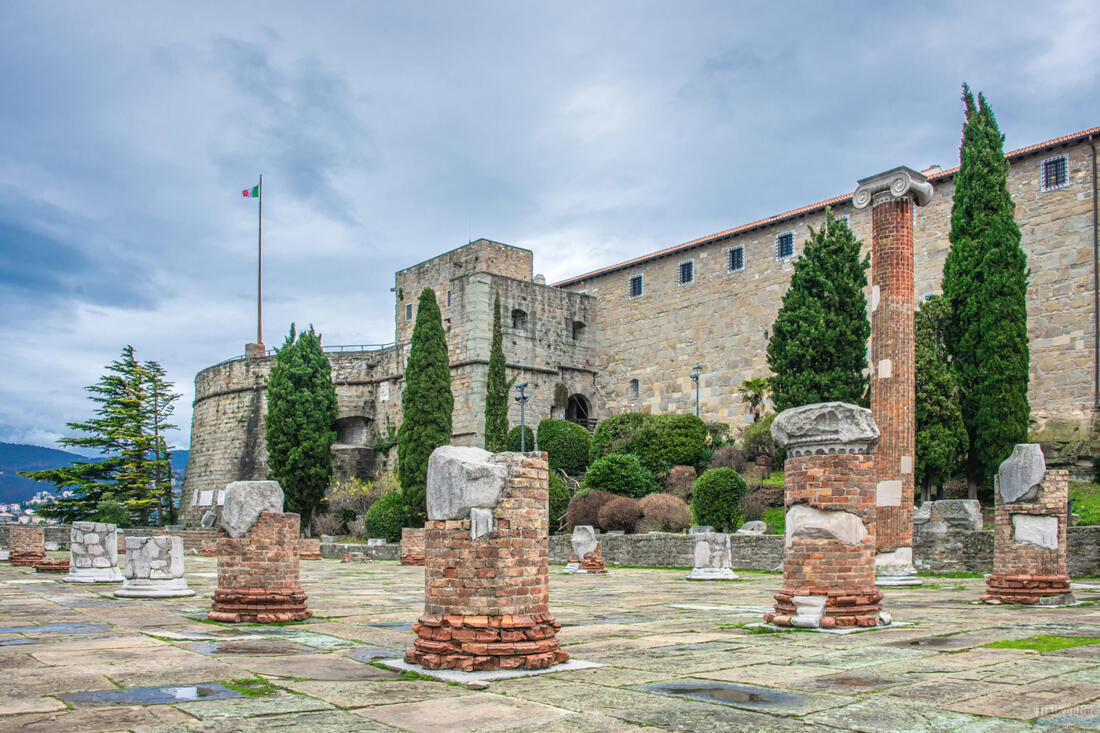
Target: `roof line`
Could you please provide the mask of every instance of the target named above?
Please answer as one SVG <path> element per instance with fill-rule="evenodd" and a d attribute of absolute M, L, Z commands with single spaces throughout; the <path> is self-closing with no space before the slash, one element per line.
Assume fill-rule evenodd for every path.
<path fill-rule="evenodd" d="M 695 239 L 570 278 L 551 284 L 551 287 L 560 287 L 577 283 L 595 277 L 607 274 L 637 264 L 657 259 L 698 246 L 711 243 L 788 219 L 814 212 L 836 204 L 848 202 L 854 196 L 854 192 L 827 199 L 736 227 Z M 1046 148 L 1077 141 L 1096 135 L 1100 135 L 1100 126 L 1011 151 L 1005 155 L 1006 159 L 1012 160 Z M 927 177 L 930 182 L 942 181 L 953 177 L 960 169 L 956 167 L 938 172 Z"/>

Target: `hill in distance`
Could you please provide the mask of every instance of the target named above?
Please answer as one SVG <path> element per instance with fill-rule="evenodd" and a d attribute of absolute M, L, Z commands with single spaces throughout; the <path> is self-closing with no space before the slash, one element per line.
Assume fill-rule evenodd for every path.
<path fill-rule="evenodd" d="M 76 461 L 93 461 L 97 459 L 63 450 L 38 446 L 0 442 L 0 503 L 10 503 L 26 501 L 39 491 L 55 491 L 55 485 L 47 482 L 36 482 L 18 475 L 19 471 L 39 470 L 60 467 Z M 177 481 L 182 482 L 188 458 L 189 450 L 172 451 L 173 476 Z"/>

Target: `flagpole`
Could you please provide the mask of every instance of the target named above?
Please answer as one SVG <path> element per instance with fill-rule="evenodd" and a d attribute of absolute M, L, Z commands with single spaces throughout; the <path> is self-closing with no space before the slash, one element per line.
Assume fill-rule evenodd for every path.
<path fill-rule="evenodd" d="M 258 228 L 258 278 L 257 301 L 258 314 L 257 319 L 257 344 L 263 346 L 262 331 L 262 173 L 259 177 Z"/>

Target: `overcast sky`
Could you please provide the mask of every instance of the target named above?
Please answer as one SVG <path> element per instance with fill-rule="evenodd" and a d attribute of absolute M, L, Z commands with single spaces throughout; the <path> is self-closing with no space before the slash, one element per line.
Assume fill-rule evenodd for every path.
<path fill-rule="evenodd" d="M 0 354 L 0 441 L 53 445 L 69 421 L 88 419 L 92 406 L 83 391 L 129 343 L 141 359 L 159 360 L 182 393 L 172 442 L 187 447 L 194 376 L 203 367 L 239 354 L 255 336 L 256 204 L 240 195 L 264 173 L 265 343 L 278 346 L 291 322 L 316 325 L 327 345 L 381 343 L 393 340 L 393 272 L 482 236 L 534 250 L 536 267 L 550 282 L 853 190 L 856 180 L 897 165 L 957 165 L 963 81 L 986 94 L 1012 149 L 1100 124 L 1100 2 L 749 3 L 745 2 L 475 2 L 311 3 L 7 2 L 0 7 L 0 298 L 5 336 Z"/>

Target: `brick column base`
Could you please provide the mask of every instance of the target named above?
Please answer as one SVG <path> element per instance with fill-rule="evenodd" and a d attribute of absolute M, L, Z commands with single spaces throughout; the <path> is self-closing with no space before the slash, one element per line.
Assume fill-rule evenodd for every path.
<path fill-rule="evenodd" d="M 41 573 L 68 573 L 70 568 L 69 558 L 65 558 L 60 560 L 41 560 L 33 564 L 35 571 Z"/>
<path fill-rule="evenodd" d="M 300 552 L 299 554 L 300 560 L 322 560 L 320 545 L 320 539 L 314 538 L 302 538 L 300 541 Z"/>
<path fill-rule="evenodd" d="M 598 543 L 596 549 L 592 552 L 586 554 L 582 559 L 578 560 L 575 554 L 571 552 L 569 563 L 566 567 L 565 572 L 570 574 L 574 573 L 583 574 L 603 574 L 607 572 L 602 559 L 602 545 Z"/>
<path fill-rule="evenodd" d="M 1057 605 L 1074 602 L 1068 575 L 1036 576 L 1026 575 L 1002 575 L 992 574 L 987 579 L 987 592 L 980 597 L 981 601 L 1021 604 Z"/>
<path fill-rule="evenodd" d="M 9 556 L 10 565 L 17 566 L 30 567 L 45 559 L 45 552 L 18 552 L 12 551 Z"/>
<path fill-rule="evenodd" d="M 233 623 L 249 622 L 256 623 L 271 623 L 306 620 L 313 614 L 306 605 L 307 595 L 303 592 L 283 592 L 267 590 L 260 588 L 246 588 L 226 589 L 218 588 L 213 595 L 213 609 L 207 614 L 210 620 Z"/>
<path fill-rule="evenodd" d="M 825 614 L 820 621 L 821 628 L 843 628 L 876 626 L 882 623 L 880 618 L 883 593 L 873 585 L 859 588 L 831 589 L 824 593 L 814 593 L 814 595 L 826 595 Z M 780 626 L 794 626 L 793 620 L 798 614 L 798 610 L 792 599 L 807 594 L 807 589 L 796 589 L 784 587 L 774 595 L 776 602 L 775 611 L 765 614 L 765 621 Z"/>
<path fill-rule="evenodd" d="M 561 625 L 549 614 L 490 616 L 442 616 L 423 614 L 412 628 L 417 635 L 413 648 L 406 652 L 405 661 L 429 669 L 454 669 L 465 671 L 532 669 L 542 669 L 567 661 L 570 656 L 560 649 L 556 634 Z"/>

